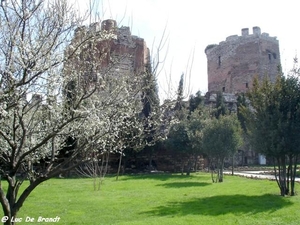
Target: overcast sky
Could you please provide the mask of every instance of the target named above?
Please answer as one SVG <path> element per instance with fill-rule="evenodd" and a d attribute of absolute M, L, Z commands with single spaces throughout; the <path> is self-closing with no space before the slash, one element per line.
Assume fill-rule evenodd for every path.
<path fill-rule="evenodd" d="M 204 94 L 207 90 L 207 65 L 206 56 L 204 52 L 205 47 L 210 44 L 216 44 L 225 40 L 227 36 L 234 35 L 241 35 L 241 28 L 249 28 L 250 35 L 252 32 L 252 26 L 259 26 L 262 32 L 269 33 L 270 36 L 276 36 L 279 42 L 281 57 L 281 61 L 285 74 L 289 71 L 293 65 L 293 59 L 300 48 L 300 3 L 296 0 L 287 0 L 283 1 L 277 0 L 211 0 L 207 1 L 190 0 L 98 0 L 99 19 L 115 19 L 119 26 L 127 26 L 131 27 L 132 34 L 144 38 L 149 48 L 155 50 L 159 43 L 166 28 L 165 40 L 168 42 L 166 46 L 161 52 L 162 57 L 168 46 L 167 57 L 163 69 L 158 78 L 160 95 L 165 97 L 165 93 L 169 88 L 167 76 L 171 75 L 173 83 L 172 88 L 176 91 L 181 73 L 185 73 L 186 95 L 193 93 L 199 90 Z M 85 1 L 88 3 L 88 0 L 79 0 L 81 4 Z M 191 55 L 194 55 L 193 63 L 191 63 Z"/>

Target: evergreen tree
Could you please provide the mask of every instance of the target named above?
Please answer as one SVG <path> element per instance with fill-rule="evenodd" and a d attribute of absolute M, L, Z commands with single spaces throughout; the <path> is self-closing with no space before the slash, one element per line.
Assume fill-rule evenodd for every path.
<path fill-rule="evenodd" d="M 253 81 L 253 88 L 247 95 L 250 101 L 250 108 L 242 107 L 242 111 L 243 115 L 246 119 L 246 127 L 252 144 L 257 152 L 263 153 L 274 160 L 274 166 L 276 178 L 282 196 L 289 194 L 294 196 L 295 192 L 294 188 L 297 164 L 300 153 L 300 140 L 299 136 L 300 132 L 300 85 L 298 77 L 289 77 L 279 76 L 273 85 L 267 78 L 260 85 L 257 78 Z"/>
<path fill-rule="evenodd" d="M 204 126 L 205 120 L 209 115 L 208 111 L 204 107 L 200 107 L 202 100 L 201 93 L 197 91 L 196 96 L 191 95 L 188 105 L 192 106 L 187 109 L 182 106 L 181 109 L 176 111 L 176 116 L 178 120 L 178 123 L 174 124 L 171 128 L 166 142 L 168 147 L 175 151 L 176 153 L 181 155 L 181 168 L 183 173 L 185 167 L 186 174 L 189 175 L 192 168 L 195 164 L 197 159 L 199 155 L 202 151 L 201 145 L 202 137 L 202 131 Z M 181 84 L 184 82 L 180 82 L 178 90 L 180 90 Z"/>
<path fill-rule="evenodd" d="M 191 149 L 191 142 L 190 142 L 188 134 L 187 121 L 186 119 L 182 119 L 177 123 L 173 125 L 170 129 L 167 141 L 166 142 L 166 146 L 172 150 L 179 155 L 181 155 L 181 171 L 183 175 L 184 169 L 184 165 L 185 163 L 184 158 L 189 156 L 189 153 Z M 186 171 L 188 176 L 189 174 L 189 169 Z"/>
<path fill-rule="evenodd" d="M 150 114 L 156 110 L 159 106 L 159 98 L 158 93 L 157 82 L 155 76 L 152 72 L 151 70 L 151 66 L 150 63 L 147 67 L 146 73 L 144 77 L 143 88 L 142 95 L 142 99 L 143 107 L 142 112 L 143 114 L 146 118 L 150 116 Z"/>
<path fill-rule="evenodd" d="M 201 105 L 203 101 L 203 96 L 202 98 L 201 93 L 199 90 L 195 95 L 191 95 L 189 99 L 189 112 L 190 114 L 194 111 L 200 106 L 198 105 Z"/>
<path fill-rule="evenodd" d="M 220 116 L 219 119 L 214 118 L 208 121 L 203 130 L 202 147 L 204 152 L 208 157 L 210 163 L 210 167 L 212 172 L 212 182 L 223 182 L 223 172 L 224 162 L 225 158 L 233 155 L 237 150 L 240 145 L 241 147 L 242 141 L 240 127 L 239 123 L 235 114 Z M 217 179 L 215 180 L 213 175 L 216 168 L 217 172 Z"/>
<path fill-rule="evenodd" d="M 144 127 L 145 143 L 155 143 L 159 135 L 159 131 L 160 127 L 157 126 L 157 123 L 159 111 L 159 98 L 158 93 L 157 82 L 155 78 L 155 74 L 152 73 L 151 65 L 149 64 L 144 78 L 142 96 L 142 105 L 143 103 L 142 112 L 142 116 L 144 119 Z M 143 151 L 149 153 L 149 167 L 152 168 L 152 158 L 153 152 L 156 147 L 151 144 L 144 146 Z"/>
<path fill-rule="evenodd" d="M 182 100 L 183 102 L 183 92 L 184 86 L 183 88 L 184 82 L 184 74 L 182 74 L 180 78 L 179 85 L 177 91 L 177 98 L 175 106 L 175 110 L 180 111 L 182 109 L 183 105 Z"/>
<path fill-rule="evenodd" d="M 237 100 L 237 116 L 239 121 L 241 125 L 241 127 L 246 134 L 247 129 L 246 126 L 246 119 L 242 112 L 241 113 L 241 109 L 244 107 L 247 107 L 246 97 L 244 93 L 242 93 L 238 95 Z"/>
<path fill-rule="evenodd" d="M 224 99 L 223 94 L 220 92 L 218 92 L 216 98 L 216 107 L 213 113 L 215 118 L 219 119 L 220 116 L 223 116 L 227 114 L 227 110 Z"/>

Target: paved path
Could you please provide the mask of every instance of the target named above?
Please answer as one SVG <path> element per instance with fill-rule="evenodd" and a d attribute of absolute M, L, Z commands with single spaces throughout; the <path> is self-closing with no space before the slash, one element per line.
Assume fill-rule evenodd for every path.
<path fill-rule="evenodd" d="M 234 175 L 239 176 L 241 176 L 256 179 L 262 179 L 275 180 L 275 176 L 274 175 L 264 174 L 263 175 L 264 171 L 234 171 Z M 229 174 L 230 176 L 232 172 L 230 171 L 224 171 L 224 174 Z M 300 182 L 300 178 L 295 178 L 296 183 L 297 182 Z"/>

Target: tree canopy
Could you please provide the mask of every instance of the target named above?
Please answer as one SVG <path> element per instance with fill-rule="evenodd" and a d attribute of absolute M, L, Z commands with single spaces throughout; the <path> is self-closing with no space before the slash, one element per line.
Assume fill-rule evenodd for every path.
<path fill-rule="evenodd" d="M 140 149 L 147 144 L 144 137 L 146 123 L 148 128 L 159 127 L 159 132 L 164 133 L 162 127 L 158 125 L 165 113 L 159 110 L 155 111 L 155 121 L 147 108 L 147 104 L 144 100 L 144 110 L 140 95 L 147 92 L 144 84 L 148 74 L 135 75 L 126 72 L 120 76 L 114 76 L 100 70 L 102 63 L 102 56 L 99 49 L 93 48 L 101 41 L 110 41 L 115 35 L 110 33 L 90 30 L 77 37 L 76 32 L 80 30 L 85 18 L 80 17 L 75 9 L 64 0 L 45 1 L 41 0 L 13 0 L 0 2 L 0 23 L 1 27 L 0 42 L 0 180 L 0 200 L 4 213 L 9 219 L 5 224 L 11 224 L 11 218 L 15 216 L 31 192 L 42 182 L 66 172 L 107 152 L 114 151 L 121 151 L 126 148 L 133 147 Z M 146 119 L 140 117 L 142 112 L 148 115 Z M 4 179 L 8 184 L 7 188 L 1 184 Z"/>
<path fill-rule="evenodd" d="M 289 76 L 287 77 L 283 76 L 278 76 L 276 82 L 272 84 L 267 78 L 260 84 L 257 78 L 254 81 L 252 90 L 247 95 L 250 102 L 250 107 L 242 107 L 242 111 L 243 115 L 246 119 L 246 126 L 252 145 L 257 152 L 265 154 L 274 161 L 274 165 L 278 165 L 278 170 L 275 168 L 277 182 L 282 196 L 288 194 L 294 195 L 294 181 L 296 173 L 297 160 L 300 152 L 300 140 L 299 136 L 300 130 L 300 89 L 298 76 Z"/>
<path fill-rule="evenodd" d="M 207 155 L 210 162 L 210 166 L 212 170 L 212 176 L 214 170 L 217 169 L 217 182 L 223 182 L 223 172 L 224 162 L 225 158 L 233 155 L 238 149 L 242 144 L 241 131 L 240 125 L 235 114 L 230 115 L 220 116 L 219 119 L 214 118 L 210 120 L 207 120 L 207 124 L 205 126 L 203 131 L 202 146 L 204 153 Z M 214 181 L 213 175 L 212 180 Z"/>

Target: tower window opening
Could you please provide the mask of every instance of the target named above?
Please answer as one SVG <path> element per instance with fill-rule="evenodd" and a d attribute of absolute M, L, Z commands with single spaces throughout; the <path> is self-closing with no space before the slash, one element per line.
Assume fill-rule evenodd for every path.
<path fill-rule="evenodd" d="M 278 58 L 277 57 L 276 53 L 274 53 L 272 54 L 274 59 Z"/>
<path fill-rule="evenodd" d="M 218 56 L 218 65 L 220 68 L 221 64 L 221 56 Z"/>
<path fill-rule="evenodd" d="M 247 81 L 245 84 L 246 88 L 249 88 Z"/>
<path fill-rule="evenodd" d="M 270 62 L 271 60 L 271 53 L 268 53 L 268 56 Z"/>
<path fill-rule="evenodd" d="M 222 91 L 225 92 L 225 87 L 222 87 Z"/>

